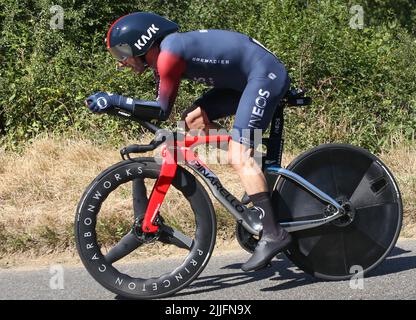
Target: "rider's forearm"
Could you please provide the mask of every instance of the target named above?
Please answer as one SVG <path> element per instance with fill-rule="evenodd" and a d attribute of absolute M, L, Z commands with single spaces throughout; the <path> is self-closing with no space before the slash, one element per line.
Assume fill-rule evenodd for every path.
<path fill-rule="evenodd" d="M 158 101 L 157 101 L 134 100 L 134 105 L 132 114 L 141 118 L 152 120 L 154 119 L 159 120 L 167 120 L 169 116 L 169 114 L 164 111 Z"/>
<path fill-rule="evenodd" d="M 161 104 L 157 101 L 149 101 L 137 99 L 130 98 L 121 96 L 116 96 L 115 94 L 114 98 L 115 105 L 131 114 L 146 120 L 165 120 L 168 118 L 169 114 L 165 112 L 162 108 Z"/>

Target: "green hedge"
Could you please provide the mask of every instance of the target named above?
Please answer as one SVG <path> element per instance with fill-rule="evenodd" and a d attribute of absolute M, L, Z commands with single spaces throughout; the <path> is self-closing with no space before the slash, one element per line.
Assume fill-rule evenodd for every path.
<path fill-rule="evenodd" d="M 362 1 L 364 8 L 364 29 L 353 29 L 348 25 L 352 16 L 349 9 L 353 2 L 337 0 L 325 1 L 274 0 L 182 1 L 110 1 L 72 0 L 58 1 L 36 0 L 2 0 L 0 7 L 1 38 L 0 43 L 0 129 L 3 133 L 3 144 L 15 148 L 43 132 L 67 133 L 87 135 L 98 141 L 116 141 L 124 134 L 137 139 L 141 131 L 137 126 L 118 119 L 93 115 L 83 105 L 83 100 L 90 94 L 101 89 L 145 99 L 154 99 L 155 87 L 151 73 L 138 77 L 126 71 L 116 72 L 114 62 L 106 51 L 103 40 L 110 23 L 123 14 L 135 11 L 153 11 L 177 21 L 183 31 L 205 28 L 217 28 L 234 30 L 245 33 L 259 40 L 279 56 L 287 66 L 295 85 L 307 88 L 314 101 L 313 107 L 287 111 L 286 136 L 290 148 L 305 148 L 325 142 L 349 142 L 377 151 L 388 146 L 391 140 L 398 137 L 411 141 L 414 137 L 416 124 L 416 100 L 414 94 L 416 87 L 416 40 L 409 13 L 414 21 L 416 4 L 408 1 Z M 206 88 L 183 80 L 176 106 L 176 116 Z M 65 11 L 64 30 L 51 30 L 49 22 L 53 14 L 49 10 L 53 4 L 61 5 Z"/>

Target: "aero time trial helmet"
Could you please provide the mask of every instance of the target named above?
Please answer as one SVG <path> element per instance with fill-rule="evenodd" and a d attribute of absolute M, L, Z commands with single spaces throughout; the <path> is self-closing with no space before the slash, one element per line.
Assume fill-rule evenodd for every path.
<path fill-rule="evenodd" d="M 175 32 L 179 29 L 179 25 L 165 18 L 153 13 L 137 12 L 121 17 L 113 23 L 108 31 L 106 40 L 107 48 L 116 60 L 122 61 L 130 57 L 144 56 L 147 52 L 156 41 L 171 33 Z"/>

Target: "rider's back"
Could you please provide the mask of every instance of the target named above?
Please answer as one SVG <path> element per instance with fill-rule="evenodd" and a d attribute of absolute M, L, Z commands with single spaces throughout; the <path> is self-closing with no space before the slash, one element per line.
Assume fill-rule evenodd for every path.
<path fill-rule="evenodd" d="M 186 63 L 186 69 L 183 77 L 192 80 L 202 82 L 215 87 L 228 88 L 239 90 L 243 90 L 249 78 L 257 63 L 266 55 L 272 54 L 256 43 L 249 36 L 236 32 L 221 30 L 200 30 L 182 33 L 174 33 L 169 35 L 162 41 L 160 46 L 162 51 L 166 50 L 184 59 Z"/>

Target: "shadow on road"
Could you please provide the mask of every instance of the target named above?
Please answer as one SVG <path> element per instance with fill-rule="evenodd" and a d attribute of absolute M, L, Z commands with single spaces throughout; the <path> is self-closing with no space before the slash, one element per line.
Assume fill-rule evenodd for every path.
<path fill-rule="evenodd" d="M 215 275 L 199 277 L 186 289 L 186 292 L 180 292 L 174 296 L 178 297 L 210 292 L 243 285 L 268 278 L 272 281 L 285 281 L 272 287 L 260 289 L 262 291 L 274 291 L 285 290 L 324 281 L 313 277 L 305 273 L 292 264 L 285 256 L 279 254 L 279 257 L 272 262 L 272 267 L 254 272 L 247 273 L 242 271 L 230 273 L 223 273 Z M 411 251 L 406 250 L 396 247 L 392 251 L 386 260 L 374 270 L 365 277 L 370 278 L 392 274 L 416 268 L 416 256 L 412 255 L 408 255 Z M 220 269 L 227 270 L 240 270 L 241 263 L 237 263 L 225 266 Z"/>
<path fill-rule="evenodd" d="M 227 270 L 239 270 L 239 272 L 219 274 L 210 276 L 206 276 L 200 277 L 191 284 L 186 290 L 186 292 L 181 292 L 175 295 L 177 297 L 210 292 L 227 288 L 245 285 L 257 281 L 266 279 L 275 280 L 290 279 L 298 283 L 294 287 L 318 281 L 312 277 L 300 271 L 283 255 L 279 255 L 278 259 L 274 260 L 271 267 L 254 272 L 245 273 L 240 269 L 242 264 L 238 263 L 225 266 L 220 269 Z"/>
<path fill-rule="evenodd" d="M 368 274 L 367 277 L 368 278 L 387 275 L 396 273 L 416 268 L 416 255 L 401 256 L 412 252 L 412 251 L 402 249 L 398 247 L 395 247 L 385 261 L 375 269 Z"/>

